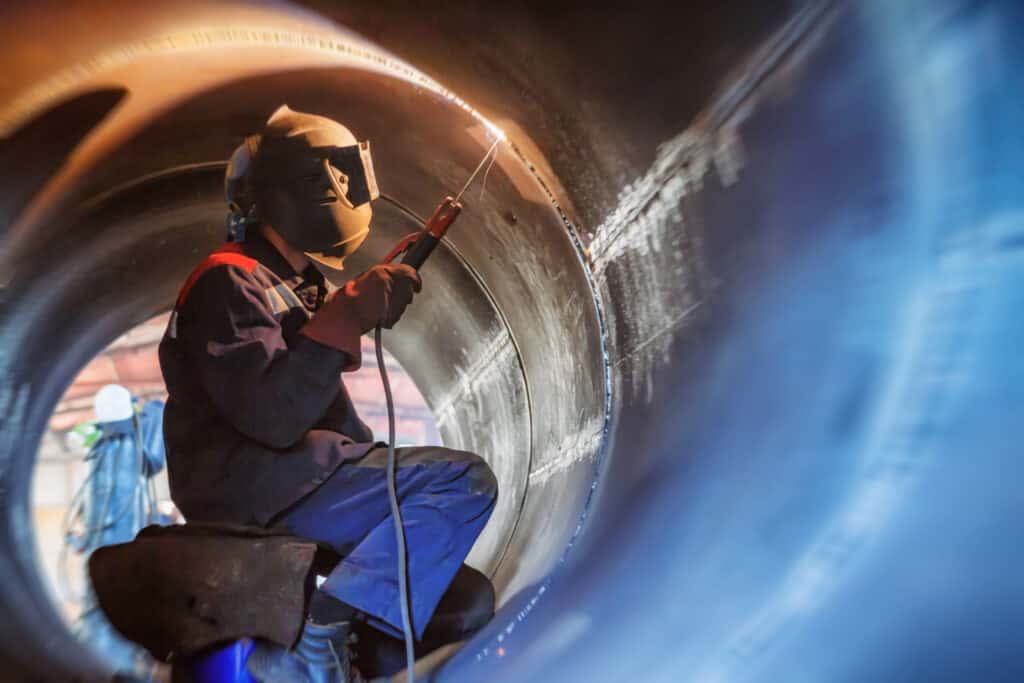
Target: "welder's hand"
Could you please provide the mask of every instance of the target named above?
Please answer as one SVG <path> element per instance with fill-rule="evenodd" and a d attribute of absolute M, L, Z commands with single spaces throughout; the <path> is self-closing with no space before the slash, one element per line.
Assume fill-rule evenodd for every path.
<path fill-rule="evenodd" d="M 421 290 L 421 281 L 416 269 L 404 264 L 381 264 L 373 267 L 349 282 L 331 296 L 301 330 L 304 335 L 320 343 L 347 353 L 351 357 L 350 369 L 358 368 L 360 361 L 360 336 L 380 325 L 389 329 L 399 320 L 415 294 Z"/>
<path fill-rule="evenodd" d="M 360 328 L 363 333 L 371 331 L 379 325 L 389 329 L 399 320 L 415 294 L 421 290 L 422 285 L 420 277 L 415 269 L 406 264 L 378 264 L 349 282 L 335 294 L 334 299 L 342 298 L 356 312 L 360 323 Z"/>

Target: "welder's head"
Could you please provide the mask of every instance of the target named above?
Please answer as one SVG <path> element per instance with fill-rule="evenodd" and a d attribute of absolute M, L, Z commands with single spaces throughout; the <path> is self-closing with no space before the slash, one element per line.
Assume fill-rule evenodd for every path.
<path fill-rule="evenodd" d="M 340 270 L 345 258 L 360 246 L 368 234 L 372 215 L 371 201 L 379 196 L 373 169 L 368 142 L 359 142 L 345 126 L 325 117 L 294 111 L 283 105 L 268 120 L 252 158 L 249 181 L 256 219 L 269 224 L 292 247 L 303 252 L 321 265 Z"/>

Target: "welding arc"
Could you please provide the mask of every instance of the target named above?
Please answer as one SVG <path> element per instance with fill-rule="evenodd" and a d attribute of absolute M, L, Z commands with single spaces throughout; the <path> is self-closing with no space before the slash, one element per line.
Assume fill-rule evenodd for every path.
<path fill-rule="evenodd" d="M 501 139 L 496 139 L 471 175 L 462 188 L 454 198 L 454 203 L 458 203 L 473 181 L 483 168 L 492 154 L 496 154 L 497 147 Z"/>
<path fill-rule="evenodd" d="M 405 204 L 392 195 L 382 192 L 379 198 L 391 204 L 422 228 L 426 226 L 426 219 L 417 213 Z M 488 173 L 496 158 L 496 151 L 500 139 L 495 141 L 489 149 L 476 169 L 458 194 L 455 198 L 456 203 L 462 197 L 476 176 L 484 165 L 490 158 L 490 163 L 486 165 Z M 486 182 L 487 174 L 485 172 L 484 183 Z"/>

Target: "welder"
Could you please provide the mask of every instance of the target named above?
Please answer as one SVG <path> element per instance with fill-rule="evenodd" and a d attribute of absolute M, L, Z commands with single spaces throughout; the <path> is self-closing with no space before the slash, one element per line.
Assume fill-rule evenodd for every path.
<path fill-rule="evenodd" d="M 228 168 L 228 192 L 235 218 L 230 241 L 203 260 L 183 285 L 159 351 L 169 395 L 164 426 L 172 498 L 188 520 L 277 528 L 331 546 L 342 558 L 311 597 L 306 625 L 293 649 L 261 644 L 250 658 L 250 669 L 265 681 L 347 681 L 350 674 L 345 643 L 354 622 L 362 621 L 396 637 L 401 637 L 400 598 L 396 582 L 396 544 L 389 507 L 385 468 L 387 453 L 357 414 L 340 374 L 361 367 L 360 336 L 378 327 L 394 327 L 422 285 L 417 270 L 402 264 L 377 265 L 335 288 L 347 257 L 359 248 L 371 230 L 372 202 L 379 195 L 369 146 L 337 121 L 281 107 L 269 118 L 260 136 L 247 139 Z M 438 447 L 417 447 L 398 450 L 397 491 L 406 533 L 412 623 L 418 639 L 491 514 L 497 497 L 497 482 L 489 466 L 477 455 Z"/>

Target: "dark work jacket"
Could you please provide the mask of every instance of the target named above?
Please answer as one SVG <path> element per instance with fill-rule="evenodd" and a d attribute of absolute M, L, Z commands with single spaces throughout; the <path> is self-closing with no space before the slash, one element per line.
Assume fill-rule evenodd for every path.
<path fill-rule="evenodd" d="M 339 373 L 360 366 L 358 347 L 347 352 L 321 344 L 301 333 L 301 329 L 323 303 L 327 291 L 322 276 L 312 267 L 302 274 L 296 273 L 280 253 L 262 237 L 256 234 L 241 244 L 226 244 L 197 267 L 183 287 L 160 347 L 160 363 L 169 394 L 164 420 L 171 497 L 188 520 L 265 525 L 280 512 L 316 488 L 345 461 L 360 458 L 372 447 L 373 434 L 357 415 Z"/>

